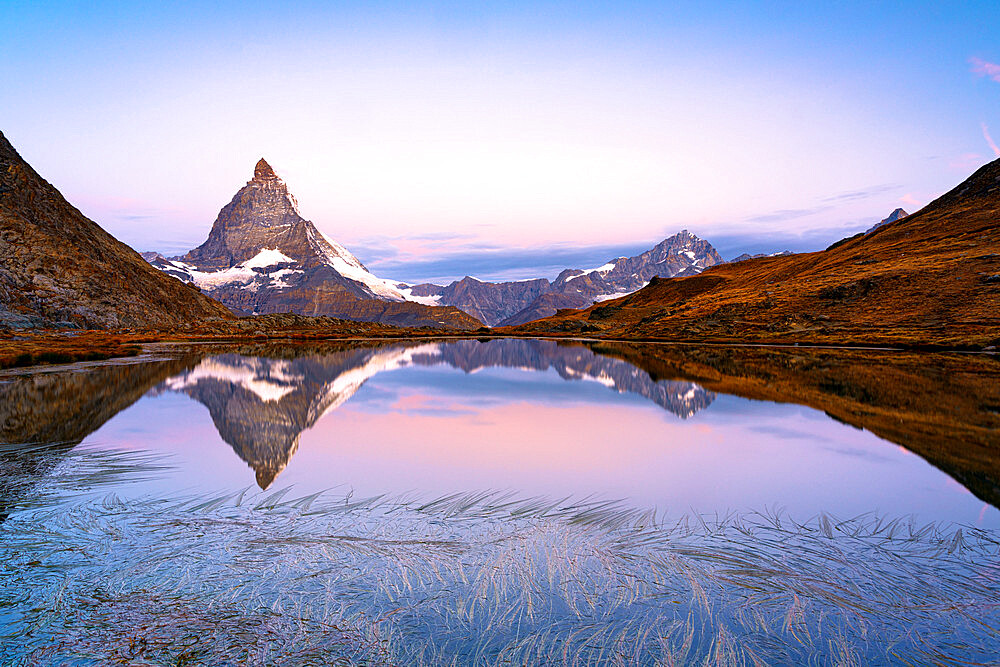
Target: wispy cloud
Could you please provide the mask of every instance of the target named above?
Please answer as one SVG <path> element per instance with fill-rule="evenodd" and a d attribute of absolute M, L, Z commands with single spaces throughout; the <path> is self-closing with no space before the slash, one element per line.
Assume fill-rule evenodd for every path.
<path fill-rule="evenodd" d="M 965 172 L 981 165 L 983 161 L 983 157 L 977 153 L 964 153 L 949 160 L 949 168 Z"/>
<path fill-rule="evenodd" d="M 834 207 L 830 205 L 822 205 L 809 208 L 799 209 L 781 209 L 765 214 L 745 218 L 746 222 L 761 223 L 783 221 L 791 220 L 809 216 L 828 211 L 833 209 Z"/>
<path fill-rule="evenodd" d="M 984 138 L 989 146 L 994 152 L 996 156 L 1000 157 L 1000 149 L 989 133 L 988 127 L 984 121 L 981 126 Z"/>
<path fill-rule="evenodd" d="M 822 202 L 837 202 L 841 203 L 845 202 L 863 200 L 884 193 L 899 189 L 901 185 L 886 184 L 873 186 L 859 190 L 846 192 L 823 199 Z"/>
<path fill-rule="evenodd" d="M 370 248 L 349 246 L 370 269 L 380 276 L 413 282 L 447 283 L 467 275 L 486 280 L 516 280 L 541 277 L 552 279 L 564 268 L 586 268 L 600 265 L 615 257 L 639 254 L 656 244 L 661 239 L 654 239 L 647 243 L 600 246 L 580 246 L 572 243 L 523 248 L 472 243 L 438 252 L 418 255 L 408 252 L 393 252 L 393 247 L 381 248 L 377 259 Z"/>
<path fill-rule="evenodd" d="M 992 63 L 972 56 L 969 60 L 973 72 L 981 76 L 986 76 L 999 83 L 1000 83 L 1000 64 Z"/>

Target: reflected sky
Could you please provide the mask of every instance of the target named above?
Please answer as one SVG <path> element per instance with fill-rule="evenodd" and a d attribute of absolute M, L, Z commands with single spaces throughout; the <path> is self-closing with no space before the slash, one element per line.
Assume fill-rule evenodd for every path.
<path fill-rule="evenodd" d="M 504 488 L 525 495 L 615 498 L 674 514 L 759 510 L 781 507 L 802 520 L 821 511 L 845 518 L 867 512 L 917 515 L 918 519 L 999 526 L 1000 514 L 947 475 L 906 449 L 804 406 L 751 400 L 707 391 L 694 382 L 657 380 L 625 361 L 601 356 L 586 348 L 560 346 L 551 341 L 462 341 L 418 346 L 399 345 L 285 359 L 224 355 L 210 357 L 162 382 L 83 441 L 92 446 L 151 450 L 169 454 L 176 469 L 163 478 L 125 489 L 121 493 L 204 493 L 256 485 L 280 488 L 293 484 L 300 493 L 329 488 L 362 496 L 406 493 L 431 498 L 455 492 Z"/>

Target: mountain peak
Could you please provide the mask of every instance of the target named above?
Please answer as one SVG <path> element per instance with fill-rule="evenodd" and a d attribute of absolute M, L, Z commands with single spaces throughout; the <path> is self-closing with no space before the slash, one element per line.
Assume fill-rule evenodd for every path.
<path fill-rule="evenodd" d="M 272 167 L 268 164 L 264 158 L 261 158 L 256 164 L 254 172 L 254 180 L 265 180 L 276 179 L 278 178 Z"/>
<path fill-rule="evenodd" d="M 892 222 L 897 220 L 908 216 L 908 213 L 904 209 L 900 208 L 896 208 L 889 216 L 882 221 L 883 223 Z"/>
<path fill-rule="evenodd" d="M 890 215 L 882 220 L 878 223 L 867 230 L 864 234 L 869 234 L 875 230 L 888 224 L 907 217 L 909 214 L 901 208 L 896 208 Z"/>

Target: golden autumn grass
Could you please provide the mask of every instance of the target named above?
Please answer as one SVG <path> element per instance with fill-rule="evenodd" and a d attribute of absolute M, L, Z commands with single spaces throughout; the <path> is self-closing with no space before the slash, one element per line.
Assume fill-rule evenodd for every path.
<path fill-rule="evenodd" d="M 610 339 L 861 345 L 981 349 L 1000 345 L 1000 163 L 999 159 L 982 168 L 961 185 L 911 216 L 832 246 L 825 251 L 759 259 L 712 267 L 694 278 L 655 279 L 645 288 L 623 298 L 603 302 L 582 310 L 567 310 L 529 324 L 497 330 L 510 335 L 553 336 L 584 335 Z"/>

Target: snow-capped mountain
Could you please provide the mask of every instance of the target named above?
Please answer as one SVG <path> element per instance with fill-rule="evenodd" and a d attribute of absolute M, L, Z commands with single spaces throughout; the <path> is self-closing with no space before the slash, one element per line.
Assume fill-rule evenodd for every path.
<path fill-rule="evenodd" d="M 424 325 L 474 329 L 481 324 L 455 308 L 433 308 L 409 296 L 408 285 L 382 279 L 374 275 L 346 248 L 324 234 L 313 223 L 300 216 L 295 198 L 266 161 L 262 158 L 256 165 L 253 177 L 220 212 L 205 243 L 180 257 L 166 258 L 156 254 L 145 256 L 154 266 L 186 282 L 190 282 L 237 312 L 254 314 L 293 312 L 308 315 L 325 315 L 414 326 Z"/>
<path fill-rule="evenodd" d="M 483 323 L 513 325 L 554 314 L 559 308 L 584 308 L 598 301 L 619 297 L 641 289 L 653 277 L 691 276 L 723 261 L 711 244 L 684 230 L 635 257 L 618 257 L 592 269 L 565 269 L 552 281 L 545 278 L 506 282 L 487 282 L 468 277 L 445 286 L 429 284 L 411 285 L 374 276 L 353 254 L 300 215 L 295 197 L 263 158 L 257 163 L 253 177 L 220 212 L 205 243 L 182 256 L 167 259 L 156 253 L 144 253 L 148 261 L 165 272 L 193 284 L 238 313 L 255 314 L 291 312 L 307 315 L 326 315 L 412 326 L 427 325 L 471 329 Z"/>

